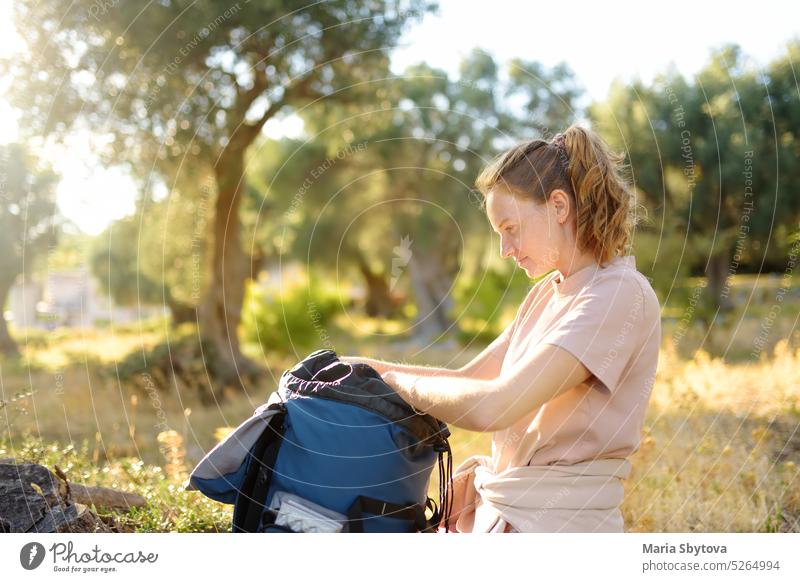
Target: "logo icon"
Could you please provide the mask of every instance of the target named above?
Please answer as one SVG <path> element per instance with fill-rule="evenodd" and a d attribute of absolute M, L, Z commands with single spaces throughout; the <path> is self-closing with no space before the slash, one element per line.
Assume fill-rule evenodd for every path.
<path fill-rule="evenodd" d="M 32 570 L 41 565 L 45 557 L 45 549 L 43 545 L 37 542 L 30 542 L 23 546 L 20 552 L 20 560 L 22 567 L 28 570 Z"/>
<path fill-rule="evenodd" d="M 393 290 L 402 273 L 402 268 L 408 264 L 412 256 L 412 252 L 410 248 L 413 241 L 407 235 L 401 238 L 400 245 L 393 247 L 393 252 L 395 256 L 392 260 L 392 267 L 391 271 L 392 275 L 390 283 L 390 291 Z"/>

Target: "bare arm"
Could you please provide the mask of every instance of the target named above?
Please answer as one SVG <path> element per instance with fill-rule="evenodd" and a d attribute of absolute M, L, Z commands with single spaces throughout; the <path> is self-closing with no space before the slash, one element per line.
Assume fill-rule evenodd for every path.
<path fill-rule="evenodd" d="M 568 351 L 554 345 L 544 344 L 536 348 L 530 357 L 519 363 L 512 369 L 492 380 L 477 380 L 453 377 L 442 377 L 433 382 L 412 375 L 390 372 L 384 378 L 403 398 L 419 411 L 426 412 L 445 422 L 469 430 L 485 432 L 494 432 L 509 427 L 526 414 L 589 378 L 591 374 L 585 366 Z"/>
<path fill-rule="evenodd" d="M 502 342 L 503 336 L 499 336 L 469 363 L 457 369 L 438 367 L 403 364 L 363 357 L 357 357 L 341 356 L 339 360 L 348 363 L 364 363 L 374 368 L 379 374 L 383 375 L 389 371 L 423 377 L 439 377 L 443 376 L 474 379 L 493 379 L 499 375 L 507 347 L 507 343 Z"/>
<path fill-rule="evenodd" d="M 510 324 L 499 336 L 470 362 L 458 369 L 403 364 L 363 357 L 341 356 L 339 360 L 348 363 L 364 363 L 371 366 L 382 375 L 389 371 L 408 374 L 420 377 L 427 377 L 444 376 L 462 378 L 491 380 L 499 376 L 504 358 L 508 348 L 511 331 Z"/>
<path fill-rule="evenodd" d="M 420 377 L 429 377 L 440 376 L 459 377 L 463 376 L 460 370 L 455 370 L 446 368 L 403 364 L 363 357 L 342 356 L 338 359 L 343 362 L 352 364 L 357 363 L 363 363 L 368 365 L 375 369 L 379 374 L 383 375 L 390 371 L 409 374 Z"/>

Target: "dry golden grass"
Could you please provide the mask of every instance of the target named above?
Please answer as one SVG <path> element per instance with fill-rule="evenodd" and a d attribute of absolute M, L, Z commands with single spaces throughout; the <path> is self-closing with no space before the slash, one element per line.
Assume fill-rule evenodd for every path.
<path fill-rule="evenodd" d="M 726 363 L 699 350 L 692 359 L 679 356 L 669 342 L 665 343 L 645 425 L 641 448 L 632 456 L 633 472 L 627 483 L 623 511 L 628 531 L 800 531 L 800 430 L 800 350 L 782 340 L 771 353 L 752 363 Z M 164 475 L 172 488 L 182 481 L 201 456 L 264 401 L 276 385 L 277 377 L 267 377 L 258 391 L 229 400 L 216 407 L 202 407 L 193 394 L 142 392 L 116 381 L 97 363 L 108 345 L 115 346 L 111 357 L 105 355 L 105 369 L 127 349 L 141 349 L 142 338 L 121 338 L 110 343 L 97 331 L 90 340 L 69 339 L 65 345 L 30 346 L 27 356 L 37 367 L 2 368 L 4 398 L 33 385 L 35 394 L 6 406 L 11 426 L 3 426 L 0 445 L 2 455 L 15 456 L 15 444 L 30 436 L 63 443 L 88 443 L 87 453 L 95 467 L 126 457 L 146 466 L 157 465 L 154 474 Z M 470 455 L 491 453 L 490 435 L 453 429 L 454 467 Z M 457 354 L 427 352 L 414 361 L 460 366 L 479 350 L 478 346 Z M 228 515 L 224 512 L 184 518 L 186 530 L 192 530 L 191 520 L 202 519 L 205 525 Z M 398 352 L 370 353 L 354 348 L 340 353 L 361 353 L 399 360 L 404 359 Z M 67 358 L 77 341 L 88 358 Z M 430 493 L 438 491 L 434 470 Z M 149 531 L 159 530 L 158 523 L 147 526 Z"/>
<path fill-rule="evenodd" d="M 128 324 L 114 328 L 62 328 L 52 331 L 30 330 L 15 334 L 26 363 L 32 367 L 54 370 L 79 364 L 90 366 L 96 364 L 112 364 L 121 360 L 132 351 L 152 348 L 164 335 L 164 323 L 148 322 L 146 326 L 140 327 L 135 324 Z"/>
<path fill-rule="evenodd" d="M 629 531 L 748 531 L 800 531 L 800 470 L 800 349 L 791 349 L 785 340 L 777 344 L 771 357 L 752 363 L 727 364 L 701 351 L 690 361 L 679 359 L 669 345 L 662 351 L 657 378 L 646 420 L 641 448 L 632 458 L 633 472 L 626 485 L 626 501 L 622 506 Z"/>

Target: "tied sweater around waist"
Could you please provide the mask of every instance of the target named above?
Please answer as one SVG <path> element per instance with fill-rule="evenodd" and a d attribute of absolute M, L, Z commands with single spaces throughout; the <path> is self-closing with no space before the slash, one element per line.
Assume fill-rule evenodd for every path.
<path fill-rule="evenodd" d="M 500 533 L 506 531 L 507 524 L 521 533 L 589 532 L 624 532 L 624 523 L 620 508 L 624 495 L 622 480 L 630 476 L 631 464 L 627 459 L 598 459 L 567 465 L 525 466 L 509 468 L 495 475 L 491 458 L 483 455 L 474 455 L 459 465 L 453 476 L 453 500 L 450 529 L 460 533 Z"/>

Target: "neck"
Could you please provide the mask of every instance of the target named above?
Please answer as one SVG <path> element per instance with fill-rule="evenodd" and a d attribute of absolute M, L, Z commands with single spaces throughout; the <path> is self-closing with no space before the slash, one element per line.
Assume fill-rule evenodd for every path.
<path fill-rule="evenodd" d="M 573 253 L 566 257 L 563 261 L 559 261 L 556 266 L 559 272 L 562 274 L 563 278 L 567 278 L 573 273 L 591 265 L 596 261 L 591 253 Z"/>

